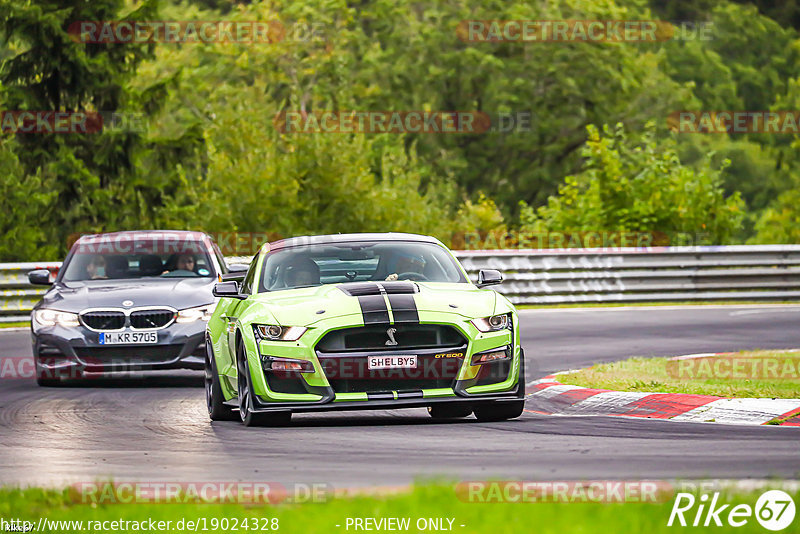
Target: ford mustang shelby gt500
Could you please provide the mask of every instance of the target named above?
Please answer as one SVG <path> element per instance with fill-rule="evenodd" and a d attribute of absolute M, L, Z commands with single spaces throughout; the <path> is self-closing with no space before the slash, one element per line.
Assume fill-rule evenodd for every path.
<path fill-rule="evenodd" d="M 208 412 L 212 420 L 241 419 L 246 426 L 286 424 L 293 412 L 426 407 L 433 418 L 465 417 L 473 413 L 479 421 L 498 421 L 520 416 L 524 403 L 524 370 L 517 315 L 513 306 L 503 295 L 482 287 L 503 281 L 499 271 L 481 270 L 477 286 L 469 281 L 463 268 L 445 246 L 434 238 L 408 234 L 351 234 L 288 239 L 264 245 L 241 280 L 218 282 L 213 293 L 221 299 L 207 325 L 205 379 Z"/>

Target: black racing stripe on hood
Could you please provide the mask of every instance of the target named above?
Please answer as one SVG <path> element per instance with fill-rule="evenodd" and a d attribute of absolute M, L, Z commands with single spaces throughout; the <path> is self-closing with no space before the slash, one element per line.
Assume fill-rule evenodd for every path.
<path fill-rule="evenodd" d="M 365 325 L 378 323 L 389 324 L 389 314 L 383 294 L 376 295 L 358 296 L 358 301 L 361 308 L 364 322 Z"/>
<path fill-rule="evenodd" d="M 357 283 L 345 283 L 338 286 L 340 290 L 349 296 L 355 296 L 357 297 L 371 295 L 380 295 L 381 291 L 380 286 L 374 282 L 361 282 Z"/>
<path fill-rule="evenodd" d="M 411 294 L 419 292 L 419 288 L 416 283 L 409 281 L 382 281 L 380 282 L 367 282 L 345 283 L 339 285 L 338 288 L 349 296 L 360 296 L 384 294 Z"/>
<path fill-rule="evenodd" d="M 411 322 L 418 323 L 419 319 L 418 311 L 412 294 L 389 294 L 388 297 L 389 303 L 391 307 L 393 318 L 395 323 L 407 323 Z"/>
<path fill-rule="evenodd" d="M 382 286 L 385 292 L 390 295 L 395 294 L 411 294 L 419 292 L 419 288 L 416 283 L 409 281 L 388 281 L 384 282 L 379 282 L 379 285 Z"/>

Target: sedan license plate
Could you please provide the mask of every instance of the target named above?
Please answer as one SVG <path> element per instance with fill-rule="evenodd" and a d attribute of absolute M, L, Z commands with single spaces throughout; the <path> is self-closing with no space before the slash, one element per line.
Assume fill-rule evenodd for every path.
<path fill-rule="evenodd" d="M 417 366 L 417 355 L 413 355 L 409 356 L 368 356 L 368 370 L 394 369 L 415 369 Z"/>
<path fill-rule="evenodd" d="M 158 340 L 158 336 L 156 332 L 117 332 L 113 333 L 100 333 L 99 338 L 99 345 L 105 345 L 139 344 L 155 344 Z"/>

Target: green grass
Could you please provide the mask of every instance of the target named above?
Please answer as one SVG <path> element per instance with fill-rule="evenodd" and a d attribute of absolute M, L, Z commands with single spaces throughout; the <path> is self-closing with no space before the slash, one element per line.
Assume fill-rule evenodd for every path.
<path fill-rule="evenodd" d="M 30 327 L 30 321 L 19 321 L 17 322 L 0 322 L 0 329 L 5 328 L 29 327 Z"/>
<path fill-rule="evenodd" d="M 794 379 L 780 378 L 699 378 L 693 374 L 676 372 L 678 362 L 671 362 L 666 358 L 647 358 L 637 357 L 618 362 L 596 365 L 592 367 L 571 373 L 558 375 L 558 379 L 561 383 L 587 387 L 623 391 L 698 394 L 731 397 L 789 398 L 800 399 L 800 381 L 795 373 Z M 731 356 L 738 358 L 758 359 L 769 358 L 777 361 L 779 366 L 790 361 L 796 370 L 800 353 L 776 351 L 744 351 Z"/>
<path fill-rule="evenodd" d="M 573 303 L 551 304 L 524 304 L 516 305 L 516 309 L 536 309 L 559 308 L 607 308 L 626 307 L 649 306 L 687 306 L 734 305 L 750 305 L 754 306 L 765 305 L 798 305 L 800 302 L 794 301 L 771 301 L 767 302 L 739 301 L 676 301 L 672 302 L 654 301 L 652 302 L 617 302 L 601 303 L 593 302 Z"/>
<path fill-rule="evenodd" d="M 338 497 L 327 502 L 277 506 L 224 504 L 84 504 L 74 492 L 37 489 L 0 489 L 0 517 L 27 520 L 37 525 L 41 516 L 50 520 L 95 521 L 113 520 L 140 521 L 151 518 L 157 521 L 172 521 L 173 526 L 180 519 L 195 521 L 205 519 L 206 530 L 198 527 L 197 532 L 235 531 L 230 525 L 228 529 L 212 528 L 212 518 L 259 520 L 277 518 L 280 532 L 292 534 L 324 534 L 355 532 L 353 528 L 345 529 L 347 517 L 373 518 L 411 517 L 411 527 L 407 532 L 418 532 L 415 525 L 418 518 L 452 518 L 454 533 L 515 533 L 525 532 L 550 533 L 645 533 L 652 534 L 674 532 L 682 527 L 666 527 L 674 501 L 671 492 L 661 503 L 619 503 L 609 504 L 587 503 L 468 503 L 457 498 L 453 485 L 439 484 L 418 485 L 408 492 L 377 496 Z M 754 504 L 761 492 L 736 494 L 724 491 L 720 502 Z M 714 532 L 765 532 L 753 517 L 744 527 L 734 529 L 727 526 L 713 528 Z M 800 502 L 800 492 L 790 492 L 796 502 Z M 694 512 L 685 515 L 691 522 Z"/>

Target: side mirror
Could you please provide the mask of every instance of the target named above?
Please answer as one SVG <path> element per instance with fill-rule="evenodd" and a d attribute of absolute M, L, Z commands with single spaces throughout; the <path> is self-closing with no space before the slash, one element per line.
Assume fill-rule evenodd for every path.
<path fill-rule="evenodd" d="M 229 272 L 221 275 L 221 281 L 239 281 L 243 280 L 247 273 L 249 269 L 249 265 L 243 264 L 232 264 L 228 266 Z"/>
<path fill-rule="evenodd" d="M 480 269 L 477 286 L 480 288 L 488 286 L 493 285 L 499 284 L 503 282 L 503 277 L 501 272 L 497 270 L 491 269 L 481 270 Z"/>
<path fill-rule="evenodd" d="M 28 272 L 28 278 L 29 282 L 34 285 L 52 285 L 52 282 L 50 280 L 50 271 L 47 269 L 38 269 Z"/>
<path fill-rule="evenodd" d="M 247 296 L 240 294 L 237 282 L 233 281 L 226 281 L 215 284 L 211 294 L 217 297 L 224 297 L 240 299 L 242 300 L 247 298 Z"/>

